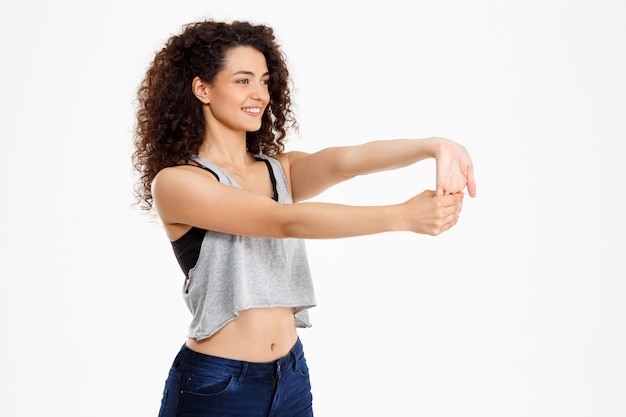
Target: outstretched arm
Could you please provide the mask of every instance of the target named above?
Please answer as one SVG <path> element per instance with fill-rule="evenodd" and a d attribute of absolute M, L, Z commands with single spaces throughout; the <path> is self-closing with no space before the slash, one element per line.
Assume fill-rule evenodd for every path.
<path fill-rule="evenodd" d="M 334 185 L 357 176 L 404 167 L 428 158 L 435 158 L 437 162 L 437 195 L 453 194 L 461 192 L 467 187 L 470 196 L 475 197 L 476 191 L 472 161 L 464 147 L 455 142 L 441 138 L 429 138 L 425 139 L 404 139 L 373 141 L 360 145 L 328 148 L 312 154 L 293 152 L 283 155 L 281 159 L 290 179 L 294 201 L 302 201 L 315 196 Z"/>
<path fill-rule="evenodd" d="M 410 231 L 423 234 L 438 235 L 455 225 L 461 210 L 463 193 L 436 197 L 434 191 L 425 191 L 403 203 L 383 206 L 360 207 L 336 204 L 309 202 L 293 204 L 281 204 L 265 196 L 222 184 L 211 175 L 196 168 L 174 167 L 162 169 L 153 182 L 153 194 L 156 208 L 165 226 L 169 228 L 187 225 L 237 235 L 276 237 L 319 238 L 339 238 L 366 235 L 392 231 Z"/>

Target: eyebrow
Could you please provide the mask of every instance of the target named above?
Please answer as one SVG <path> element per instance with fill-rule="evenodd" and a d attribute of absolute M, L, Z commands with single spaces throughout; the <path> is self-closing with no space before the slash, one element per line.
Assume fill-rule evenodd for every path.
<path fill-rule="evenodd" d="M 234 73 L 233 72 L 233 76 L 236 75 L 244 75 L 255 76 L 255 73 L 251 71 L 242 70 Z M 269 75 L 269 71 L 261 75 L 263 76 L 267 76 Z"/>

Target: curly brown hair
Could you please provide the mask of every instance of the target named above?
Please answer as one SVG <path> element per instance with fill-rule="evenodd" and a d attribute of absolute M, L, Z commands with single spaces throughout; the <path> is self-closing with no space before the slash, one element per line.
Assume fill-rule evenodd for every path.
<path fill-rule="evenodd" d="M 192 81 L 196 76 L 210 84 L 219 71 L 224 68 L 226 53 L 232 48 L 240 46 L 250 46 L 264 54 L 270 75 L 269 90 L 270 102 L 262 118 L 261 128 L 255 132 L 246 132 L 247 151 L 255 155 L 262 154 L 270 156 L 282 153 L 288 128 L 297 129 L 297 123 L 291 109 L 290 79 L 285 57 L 276 41 L 272 28 L 240 21 L 228 23 L 208 20 L 184 25 L 180 34 L 171 37 L 156 55 L 137 91 L 138 106 L 134 140 L 135 150 L 132 156 L 133 167 L 139 174 L 139 180 L 135 187 L 135 194 L 143 210 L 150 211 L 153 206 L 151 187 L 153 179 L 161 169 L 188 161 L 192 155 L 197 153 L 205 135 L 205 121 L 202 110 L 202 104 L 192 93 Z"/>

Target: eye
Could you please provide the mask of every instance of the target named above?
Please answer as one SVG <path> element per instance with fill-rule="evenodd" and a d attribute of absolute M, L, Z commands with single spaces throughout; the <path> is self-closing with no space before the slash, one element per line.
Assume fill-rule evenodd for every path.
<path fill-rule="evenodd" d="M 238 84 L 248 84 L 249 80 L 247 79 L 240 79 L 236 81 Z"/>
<path fill-rule="evenodd" d="M 261 83 L 262 84 L 267 86 L 268 84 L 269 86 L 270 80 L 268 79 L 264 79 L 266 80 L 262 80 Z"/>

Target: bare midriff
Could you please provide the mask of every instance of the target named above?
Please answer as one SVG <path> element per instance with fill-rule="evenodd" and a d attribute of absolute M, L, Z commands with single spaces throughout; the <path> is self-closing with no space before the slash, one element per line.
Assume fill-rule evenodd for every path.
<path fill-rule="evenodd" d="M 281 358 L 289 352 L 296 342 L 298 337 L 295 325 L 295 321 L 293 308 L 275 307 L 276 308 L 251 309 L 240 312 L 238 317 L 230 322 L 211 337 L 198 341 L 192 338 L 188 339 L 187 346 L 194 351 L 213 356 L 251 362 L 268 362 Z"/>

